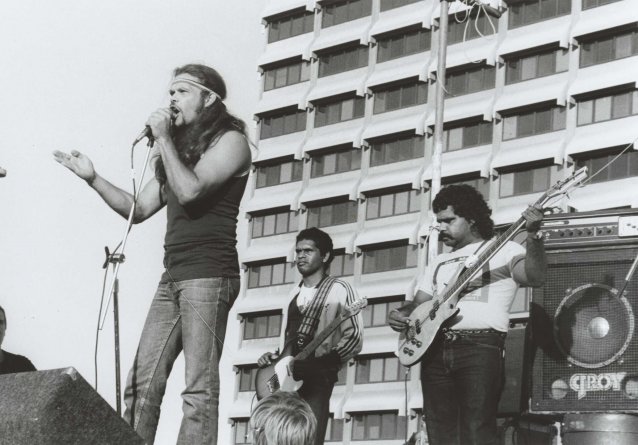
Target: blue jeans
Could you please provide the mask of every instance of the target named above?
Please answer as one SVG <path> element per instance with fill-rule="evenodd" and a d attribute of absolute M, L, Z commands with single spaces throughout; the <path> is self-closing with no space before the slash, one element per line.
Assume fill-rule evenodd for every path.
<path fill-rule="evenodd" d="M 497 407 L 504 380 L 504 334 L 496 333 L 474 333 L 469 335 L 445 336 L 441 335 L 432 345 L 424 357 L 421 370 L 421 380 L 423 392 L 425 421 L 430 445 L 495 445 L 497 440 L 496 417 Z"/>
<path fill-rule="evenodd" d="M 126 408 L 124 417 L 148 444 L 153 444 L 159 418 L 161 402 L 165 392 L 167 380 L 174 362 L 183 349 L 185 358 L 185 377 L 186 387 L 182 393 L 183 405 L 183 416 L 177 444 L 217 444 L 218 403 L 219 395 L 219 360 L 223 349 L 228 313 L 239 291 L 239 279 L 216 277 L 165 283 L 160 283 L 149 310 L 133 365 L 128 376 L 124 397 Z"/>

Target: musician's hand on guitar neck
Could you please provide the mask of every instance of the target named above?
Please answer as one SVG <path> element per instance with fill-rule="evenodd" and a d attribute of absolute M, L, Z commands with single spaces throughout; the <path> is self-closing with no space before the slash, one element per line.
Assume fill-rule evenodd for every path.
<path fill-rule="evenodd" d="M 260 368 L 262 368 L 270 365 L 279 358 L 279 354 L 275 353 L 274 353 L 269 352 L 265 353 L 259 358 L 257 363 Z"/>
<path fill-rule="evenodd" d="M 522 215 L 526 221 L 526 231 L 530 233 L 535 233 L 539 230 L 544 216 L 542 207 L 537 204 L 535 206 L 530 206 L 524 211 Z"/>

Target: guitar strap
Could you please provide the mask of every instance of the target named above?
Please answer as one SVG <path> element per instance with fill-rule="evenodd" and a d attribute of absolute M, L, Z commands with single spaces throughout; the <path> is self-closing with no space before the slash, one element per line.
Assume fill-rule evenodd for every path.
<path fill-rule="evenodd" d="M 446 264 L 455 262 L 459 261 L 459 258 L 454 258 L 447 261 L 441 263 L 437 265 L 437 269 L 433 276 L 433 288 L 436 289 L 437 279 L 436 279 L 438 271 L 440 267 Z M 476 255 L 485 245 L 489 240 L 484 240 L 472 254 L 464 258 L 464 263 L 469 258 Z M 457 276 L 459 279 L 467 269 L 467 265 L 464 266 Z"/>
<path fill-rule="evenodd" d="M 319 323 L 319 319 L 323 309 L 327 296 L 333 285 L 336 279 L 325 274 L 317 287 L 317 289 L 313 298 L 307 307 L 297 333 L 297 343 L 299 348 L 301 349 L 312 340 L 316 332 Z"/>

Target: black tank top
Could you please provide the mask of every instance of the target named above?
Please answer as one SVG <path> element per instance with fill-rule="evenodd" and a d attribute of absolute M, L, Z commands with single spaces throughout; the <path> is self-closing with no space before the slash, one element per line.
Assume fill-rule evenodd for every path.
<path fill-rule="evenodd" d="M 181 205 L 170 187 L 166 183 L 167 213 L 167 227 L 164 246 L 165 252 L 164 263 L 172 278 L 178 281 L 201 278 L 222 277 L 239 277 L 239 270 L 236 246 L 236 230 L 239 207 L 247 182 L 248 174 L 238 177 L 232 177 L 215 192 L 187 205 Z M 165 273 L 162 279 L 168 282 L 169 276 Z"/>

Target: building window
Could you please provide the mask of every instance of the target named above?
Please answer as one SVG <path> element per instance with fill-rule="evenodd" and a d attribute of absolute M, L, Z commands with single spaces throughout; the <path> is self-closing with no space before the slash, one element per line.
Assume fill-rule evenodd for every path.
<path fill-rule="evenodd" d="M 311 176 L 312 178 L 361 169 L 361 150 L 355 147 L 348 149 L 339 149 L 328 152 L 322 152 L 311 156 Z"/>
<path fill-rule="evenodd" d="M 403 297 L 396 297 L 391 299 L 377 300 L 370 301 L 370 303 L 363 309 L 362 314 L 364 327 L 372 327 L 387 326 L 387 319 L 389 312 L 400 307 L 403 303 Z"/>
<path fill-rule="evenodd" d="M 583 10 L 597 7 L 616 2 L 621 0 L 583 0 L 582 7 Z"/>
<path fill-rule="evenodd" d="M 571 13 L 571 0 L 528 0 L 520 2 L 511 3 L 509 7 L 509 29 L 518 27 L 550 19 L 560 16 L 566 15 Z"/>
<path fill-rule="evenodd" d="M 376 114 L 427 103 L 427 83 L 419 82 L 412 82 L 407 84 L 401 84 L 374 90 L 374 107 L 373 112 Z"/>
<path fill-rule="evenodd" d="M 345 251 L 335 251 L 333 260 L 330 265 L 329 274 L 331 276 L 337 277 L 346 276 L 352 276 L 354 273 L 354 255 L 345 253 Z"/>
<path fill-rule="evenodd" d="M 308 210 L 307 227 L 325 227 L 356 222 L 357 218 L 357 202 L 348 200 L 347 201 L 333 202 L 320 205 L 308 206 Z"/>
<path fill-rule="evenodd" d="M 481 121 L 468 124 L 456 126 L 447 126 L 444 129 L 444 151 L 447 152 L 478 146 L 492 144 L 492 129 L 493 127 L 492 122 Z"/>
<path fill-rule="evenodd" d="M 423 0 L 384 0 L 380 2 L 380 9 L 382 12 L 388 10 L 393 9 L 410 4 L 418 2 Z"/>
<path fill-rule="evenodd" d="M 338 100 L 316 105 L 315 116 L 315 127 L 319 127 L 334 124 L 339 122 L 351 120 L 357 118 L 363 117 L 365 108 L 365 99 L 362 97 L 350 97 L 352 98 Z"/>
<path fill-rule="evenodd" d="M 405 440 L 407 425 L 407 420 L 405 416 L 399 416 L 397 412 L 377 412 L 373 413 L 359 413 L 351 415 L 353 419 L 352 432 L 352 440 L 367 440 L 386 439 Z"/>
<path fill-rule="evenodd" d="M 498 28 L 498 20 L 494 18 L 488 17 L 481 15 L 476 18 L 470 18 L 469 24 L 465 21 L 459 23 L 453 14 L 448 19 L 448 44 L 450 45 L 477 38 L 488 35 L 494 34 Z"/>
<path fill-rule="evenodd" d="M 403 381 L 406 377 L 406 372 L 410 369 L 402 366 L 396 356 L 382 356 L 378 357 L 357 358 L 356 371 L 356 376 L 355 383 L 360 384 L 386 382 Z"/>
<path fill-rule="evenodd" d="M 252 444 L 253 437 L 252 433 L 249 429 L 249 419 L 233 419 L 234 425 L 234 444 L 237 445 Z"/>
<path fill-rule="evenodd" d="M 425 137 L 417 135 L 411 135 L 398 137 L 392 140 L 380 141 L 371 143 L 371 166 L 377 166 L 413 159 L 422 158 L 424 154 Z"/>
<path fill-rule="evenodd" d="M 322 53 L 319 57 L 319 77 L 323 77 L 367 66 L 369 50 L 368 46 L 358 46 L 354 48 L 346 48 L 328 53 Z"/>
<path fill-rule="evenodd" d="M 507 140 L 556 131 L 565 129 L 566 121 L 566 116 L 565 107 L 555 106 L 530 111 L 515 115 L 505 116 L 503 120 L 503 140 Z"/>
<path fill-rule="evenodd" d="M 631 150 L 620 155 L 614 162 L 607 166 L 617 155 L 618 151 L 610 153 L 609 151 L 602 153 L 583 155 L 577 159 L 577 167 L 580 168 L 586 166 L 590 172 L 598 174 L 590 176 L 590 183 L 597 183 L 638 176 L 638 152 Z"/>
<path fill-rule="evenodd" d="M 343 23 L 367 16 L 371 15 L 372 7 L 372 0 L 348 0 L 346 1 L 338 2 L 324 5 L 322 9 L 322 28 L 325 28 Z"/>
<path fill-rule="evenodd" d="M 294 211 L 286 210 L 284 211 L 280 211 L 265 213 L 257 215 L 251 215 L 252 223 L 252 238 L 256 238 L 280 234 L 294 232 L 298 230 L 298 214 Z"/>
<path fill-rule="evenodd" d="M 244 324 L 244 340 L 254 339 L 279 337 L 281 331 L 282 313 L 270 313 L 268 314 L 261 314 L 257 315 L 253 314 L 244 314 L 242 320 Z"/>
<path fill-rule="evenodd" d="M 474 188 L 479 191 L 486 201 L 489 200 L 490 194 L 490 182 L 489 178 L 482 178 L 464 179 L 460 180 L 455 178 L 444 178 L 442 181 L 443 185 L 468 185 Z"/>
<path fill-rule="evenodd" d="M 306 33 L 312 32 L 314 28 L 314 12 L 303 11 L 298 13 L 275 19 L 268 20 L 267 24 L 268 30 L 268 42 L 270 43 Z"/>
<path fill-rule="evenodd" d="M 495 88 L 495 67 L 491 66 L 479 66 L 457 71 L 453 71 L 446 74 L 446 81 L 447 97 L 453 97 Z"/>
<path fill-rule="evenodd" d="M 366 196 L 367 205 L 366 206 L 366 219 L 369 220 L 385 217 L 418 212 L 420 209 L 420 200 L 421 194 L 420 190 L 401 190 L 382 194 L 375 194 Z"/>
<path fill-rule="evenodd" d="M 295 269 L 294 264 L 283 261 L 279 261 L 275 262 L 272 262 L 250 265 L 248 269 L 248 288 L 253 288 L 278 285 L 292 283 L 295 281 Z"/>
<path fill-rule="evenodd" d="M 263 69 L 264 85 L 264 91 L 266 91 L 291 85 L 310 80 L 309 79 L 310 63 L 302 60 L 287 64 L 265 68 Z"/>
<path fill-rule="evenodd" d="M 260 138 L 261 140 L 302 131 L 306 129 L 306 114 L 305 110 L 293 109 L 295 110 L 281 112 L 262 116 L 260 120 Z"/>
<path fill-rule="evenodd" d="M 250 392 L 256 390 L 255 385 L 255 377 L 257 373 L 258 367 L 256 366 L 242 366 L 238 368 L 239 382 L 239 392 Z"/>
<path fill-rule="evenodd" d="M 324 440 L 326 442 L 342 442 L 343 438 L 343 419 L 334 419 L 334 415 L 330 415 L 327 425 L 326 434 Z"/>
<path fill-rule="evenodd" d="M 279 161 L 275 163 L 261 164 L 256 167 L 256 188 L 266 187 L 291 182 L 300 181 L 302 178 L 302 173 L 303 165 L 301 160 L 289 160 L 287 161 Z"/>
<path fill-rule="evenodd" d="M 580 43 L 580 67 L 585 67 L 628 57 L 638 54 L 638 30 L 633 29 L 620 32 L 613 35 L 608 34 L 603 36 L 590 39 L 584 39 Z"/>
<path fill-rule="evenodd" d="M 638 89 L 632 91 L 624 92 L 602 97 L 579 101 L 578 104 L 578 126 L 583 125 L 621 118 L 638 114 Z"/>
<path fill-rule="evenodd" d="M 377 55 L 377 62 L 381 63 L 390 60 L 417 53 L 426 51 L 430 49 L 431 41 L 431 34 L 430 30 L 420 29 L 414 29 L 401 33 L 377 37 L 378 50 Z"/>
<path fill-rule="evenodd" d="M 417 266 L 417 247 L 414 245 L 403 244 L 399 245 L 370 248 L 363 251 L 363 274 L 403 269 Z"/>
<path fill-rule="evenodd" d="M 569 51 L 565 49 L 560 48 L 517 57 L 506 60 L 506 84 L 510 84 L 522 81 L 554 74 L 567 71 L 569 63 Z"/>
<path fill-rule="evenodd" d="M 550 186 L 552 166 L 544 166 L 525 170 L 500 173 L 500 191 L 499 195 L 501 198 L 513 196 L 546 191 Z"/>

